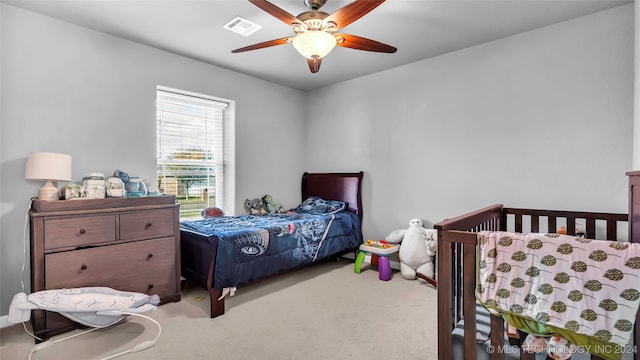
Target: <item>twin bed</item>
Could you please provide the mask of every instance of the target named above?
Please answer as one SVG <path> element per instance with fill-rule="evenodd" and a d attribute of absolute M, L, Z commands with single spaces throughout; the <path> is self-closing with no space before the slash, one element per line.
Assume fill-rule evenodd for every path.
<path fill-rule="evenodd" d="M 497 204 L 446 220 L 434 225 L 438 232 L 438 321 L 440 332 L 438 336 L 438 359 L 546 359 L 546 351 L 522 352 L 520 346 L 509 346 L 510 341 L 523 341 L 527 334 L 521 331 L 516 332 L 520 340 L 509 339 L 507 323 L 512 324 L 513 318 L 530 310 L 537 314 L 531 326 L 541 333 L 550 329 L 557 321 L 573 310 L 579 316 L 562 324 L 580 334 L 593 333 L 593 337 L 579 339 L 583 345 L 572 349 L 572 359 L 640 359 L 636 346 L 640 343 L 638 304 L 640 300 L 639 246 L 626 241 L 625 236 L 628 232 L 628 214 L 576 212 L 509 208 Z M 492 284 L 497 284 L 497 290 L 488 301 L 485 296 Z M 595 324 L 600 320 L 609 326 L 595 332 Z M 535 252 L 545 248 L 552 253 L 544 255 Z M 527 267 L 530 261 L 538 261 L 536 266 Z M 523 271 L 512 271 L 520 263 Z M 621 309 L 627 310 L 626 315 L 618 316 Z M 508 273 L 518 273 L 516 277 L 510 278 Z M 519 294 L 524 303 L 516 303 Z M 610 240 L 612 242 L 594 241 L 590 239 Z M 635 336 L 633 327 L 634 316 L 636 325 Z"/>
<path fill-rule="evenodd" d="M 275 275 L 355 251 L 363 241 L 361 228 L 362 214 L 361 184 L 363 172 L 352 173 L 303 173 L 301 185 L 302 201 L 299 206 L 284 214 L 227 216 L 181 222 L 181 264 L 183 277 L 209 291 L 211 299 L 211 318 L 217 317 L 225 313 L 225 296 L 239 288 Z"/>

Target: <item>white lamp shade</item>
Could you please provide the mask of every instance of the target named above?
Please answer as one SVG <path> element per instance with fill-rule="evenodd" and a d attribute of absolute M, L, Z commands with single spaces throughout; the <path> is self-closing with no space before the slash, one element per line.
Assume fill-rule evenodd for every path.
<path fill-rule="evenodd" d="M 310 30 L 296 35 L 292 42 L 298 52 L 307 58 L 312 58 L 315 56 L 322 58 L 330 53 L 335 46 L 337 42 L 333 35 L 324 31 L 318 30 Z"/>
<path fill-rule="evenodd" d="M 25 178 L 31 180 L 38 180 L 45 181 L 49 180 L 56 181 L 71 181 L 72 173 L 72 158 L 70 155 L 46 152 L 32 152 L 27 159 Z"/>

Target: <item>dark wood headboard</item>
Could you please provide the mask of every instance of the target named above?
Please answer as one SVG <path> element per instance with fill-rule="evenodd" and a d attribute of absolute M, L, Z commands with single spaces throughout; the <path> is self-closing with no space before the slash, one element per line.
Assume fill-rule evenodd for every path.
<path fill-rule="evenodd" d="M 302 177 L 302 184 L 301 188 L 303 201 L 310 196 L 317 196 L 327 200 L 338 200 L 347 202 L 349 210 L 355 213 L 362 221 L 363 213 L 361 191 L 361 184 L 363 176 L 363 171 L 355 173 L 311 173 L 305 172 Z"/>

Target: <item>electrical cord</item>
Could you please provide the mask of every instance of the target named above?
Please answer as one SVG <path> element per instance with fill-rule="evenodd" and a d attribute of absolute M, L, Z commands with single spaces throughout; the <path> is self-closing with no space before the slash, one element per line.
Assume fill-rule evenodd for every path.
<path fill-rule="evenodd" d="M 123 312 L 123 314 L 141 317 L 146 319 L 154 323 L 158 328 L 158 332 L 153 340 L 143 342 L 139 344 L 128 350 L 106 357 L 100 360 L 109 360 L 129 353 L 133 353 L 137 352 L 142 351 L 155 345 L 161 334 L 162 330 L 161 324 L 155 320 L 145 315 L 140 314 L 130 313 Z"/>
<path fill-rule="evenodd" d="M 145 350 L 155 345 L 161 334 L 162 330 L 161 324 L 157 321 L 145 315 L 121 311 L 117 311 L 118 314 L 144 318 L 154 323 L 158 328 L 158 332 L 154 339 L 152 340 L 142 342 L 127 350 L 121 352 L 101 359 L 102 360 L 109 360 L 126 354 L 133 353 Z M 111 326 L 113 324 L 102 327 L 96 327 L 59 339 L 46 341 L 36 345 L 30 350 L 27 360 L 31 360 L 32 356 L 37 352 L 47 348 L 59 342 L 71 339 L 73 338 L 93 331 Z M 115 322 L 121 321 L 119 320 Z"/>
<path fill-rule="evenodd" d="M 100 328 L 92 328 L 87 330 L 86 330 L 79 333 L 68 336 L 67 337 L 55 340 L 48 340 L 36 345 L 31 349 L 27 358 L 29 360 L 31 359 L 33 354 L 36 352 L 40 351 L 49 347 L 55 344 L 56 343 L 76 337 L 96 330 Z"/>

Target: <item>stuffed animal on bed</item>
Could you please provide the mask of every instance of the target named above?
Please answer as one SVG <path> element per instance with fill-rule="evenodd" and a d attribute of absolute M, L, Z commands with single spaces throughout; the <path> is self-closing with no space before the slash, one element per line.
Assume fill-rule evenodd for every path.
<path fill-rule="evenodd" d="M 284 213 L 287 211 L 286 210 L 283 205 L 279 204 L 281 203 L 274 202 L 271 195 L 266 195 L 262 197 L 262 202 L 265 204 L 267 213 L 269 214 L 280 213 Z"/>
<path fill-rule="evenodd" d="M 251 215 L 262 215 L 267 214 L 266 206 L 261 199 L 257 198 L 253 199 L 246 199 L 244 205 L 244 207 L 245 211 Z"/>
<path fill-rule="evenodd" d="M 400 243 L 400 248 L 399 253 L 401 272 L 403 278 L 413 280 L 418 277 L 422 278 L 435 279 L 434 257 L 437 249 L 437 240 L 433 230 L 429 230 L 423 227 L 423 221 L 416 218 L 409 221 L 409 229 L 393 230 L 385 239 L 391 243 Z"/>

